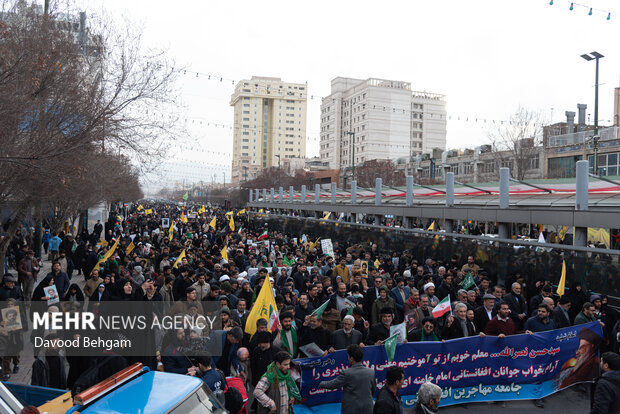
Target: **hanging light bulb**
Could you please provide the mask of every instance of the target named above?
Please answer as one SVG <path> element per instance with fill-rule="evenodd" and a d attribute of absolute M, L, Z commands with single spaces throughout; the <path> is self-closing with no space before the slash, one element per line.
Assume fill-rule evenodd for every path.
<path fill-rule="evenodd" d="M 607 17 L 606 20 L 610 20 L 611 16 L 611 13 L 609 12 Z"/>
<path fill-rule="evenodd" d="M 569 9 L 571 12 L 574 8 L 574 4 L 572 3 L 571 3 Z"/>
<path fill-rule="evenodd" d="M 588 15 L 591 16 L 592 14 L 592 8 L 590 8 L 589 11 Z"/>

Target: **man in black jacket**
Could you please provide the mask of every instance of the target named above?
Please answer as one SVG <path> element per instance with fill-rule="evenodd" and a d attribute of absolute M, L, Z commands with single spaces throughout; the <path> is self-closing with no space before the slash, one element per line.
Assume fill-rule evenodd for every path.
<path fill-rule="evenodd" d="M 402 367 L 396 366 L 390 366 L 386 373 L 386 384 L 379 392 L 373 410 L 373 414 L 401 414 L 401 398 L 399 392 L 404 382 L 404 371 Z"/>
<path fill-rule="evenodd" d="M 602 375 L 597 380 L 595 384 L 595 390 L 592 397 L 590 414 L 599 414 L 616 413 L 620 412 L 620 356 L 612 352 L 606 352 L 601 355 L 600 367 Z"/>
<path fill-rule="evenodd" d="M 527 319 L 527 306 L 526 302 L 524 298 L 521 294 L 521 285 L 516 282 L 511 285 L 511 292 L 507 294 L 504 298 L 504 303 L 508 304 L 510 311 L 510 317 L 513 321 L 515 325 L 516 330 L 522 330 L 526 319 Z"/>
<path fill-rule="evenodd" d="M 474 323 L 477 330 L 484 332 L 487 323 L 496 315 L 495 304 L 495 296 L 486 293 L 483 297 L 483 306 L 477 308 L 474 312 Z"/>
<path fill-rule="evenodd" d="M 551 317 L 557 329 L 568 327 L 572 325 L 570 319 L 569 313 L 568 312 L 571 307 L 571 303 L 570 299 L 566 296 L 562 296 L 559 301 L 557 306 L 552 310 Z"/>

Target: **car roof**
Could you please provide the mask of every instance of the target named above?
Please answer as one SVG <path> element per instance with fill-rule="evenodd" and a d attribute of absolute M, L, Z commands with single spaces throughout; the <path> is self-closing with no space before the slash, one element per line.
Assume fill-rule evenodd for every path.
<path fill-rule="evenodd" d="M 105 413 L 109 414 L 122 413 L 159 414 L 171 409 L 181 402 L 190 394 L 202 385 L 202 381 L 194 377 L 157 371 L 149 371 L 135 378 L 89 405 L 80 412 L 89 414 L 100 413 Z"/>

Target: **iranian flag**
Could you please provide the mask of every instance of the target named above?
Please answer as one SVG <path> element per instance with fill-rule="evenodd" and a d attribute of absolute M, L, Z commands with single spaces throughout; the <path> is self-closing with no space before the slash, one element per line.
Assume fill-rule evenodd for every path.
<path fill-rule="evenodd" d="M 451 310 L 450 295 L 447 295 L 446 297 L 439 302 L 437 306 L 433 309 L 432 314 L 434 318 L 438 318 L 442 316 Z"/>
<path fill-rule="evenodd" d="M 260 241 L 264 239 L 267 239 L 268 237 L 268 233 L 266 229 L 258 238 L 257 240 Z"/>
<path fill-rule="evenodd" d="M 270 317 L 268 323 L 268 328 L 271 332 L 275 332 L 279 324 L 279 319 L 277 311 L 272 309 Z"/>

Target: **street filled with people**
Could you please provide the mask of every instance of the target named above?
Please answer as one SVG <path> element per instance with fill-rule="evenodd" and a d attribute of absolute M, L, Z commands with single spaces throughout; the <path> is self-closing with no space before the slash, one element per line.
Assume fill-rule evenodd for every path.
<path fill-rule="evenodd" d="M 296 358 L 324 356 L 339 350 L 347 351 L 350 367 L 333 380 L 320 382 L 321 389 L 343 389 L 342 413 L 402 413 L 399 390 L 403 383 L 403 369 L 396 365 L 387 370 L 385 384 L 377 384 L 374 370 L 361 364 L 365 346 L 383 345 L 393 334 L 392 326 L 404 324 L 407 336 L 401 342 L 438 342 L 467 337 L 500 337 L 541 332 L 599 320 L 604 336 L 596 345 L 600 347 L 602 375 L 594 392 L 592 414 L 620 411 L 619 350 L 620 313 L 608 303 L 607 295 L 593 293 L 576 281 L 558 294 L 558 275 L 544 274 L 520 275 L 502 283 L 472 255 L 419 257 L 410 250 L 382 251 L 376 245 L 354 240 L 331 239 L 328 245 L 306 234 L 288 234 L 268 228 L 256 213 L 195 205 L 159 202 L 146 202 L 117 210 L 107 221 L 75 233 L 43 231 L 43 258 L 35 258 L 32 232 L 24 227 L 12 241 L 0 292 L 0 302 L 6 305 L 0 330 L 3 381 L 20 370 L 20 354 L 34 349 L 36 357 L 32 372 L 31 384 L 78 391 L 137 361 L 153 369 L 201 378 L 216 395 L 224 395 L 229 412 L 249 411 L 286 413 L 302 401 L 298 374 L 294 367 Z M 116 349 L 96 355 L 68 356 L 60 346 L 34 347 L 30 329 L 32 311 L 47 312 L 94 310 L 100 302 L 149 302 L 157 314 L 197 318 L 217 306 L 217 326 L 162 331 L 147 343 L 153 346 L 141 356 L 129 356 Z M 437 412 L 442 388 L 427 382 L 420 387 L 415 413 Z M 218 343 L 219 353 L 191 352 L 202 337 Z M 259 310 L 266 285 L 272 292 L 276 309 Z M 49 260 L 52 270 L 45 275 L 38 270 Z M 63 334 L 43 332 L 49 340 Z M 545 401 L 538 398 L 533 404 L 544 408 Z M 585 369 L 600 369 L 578 360 Z"/>

